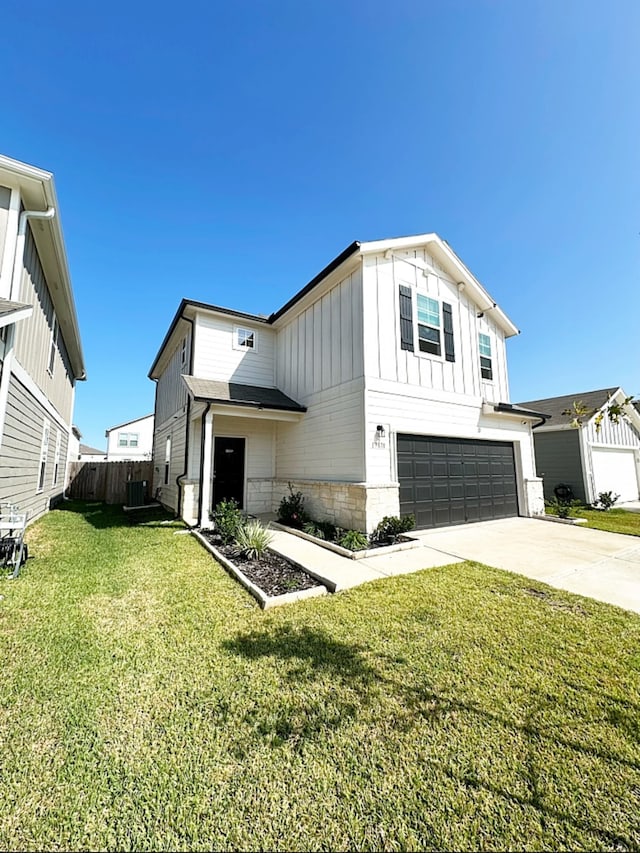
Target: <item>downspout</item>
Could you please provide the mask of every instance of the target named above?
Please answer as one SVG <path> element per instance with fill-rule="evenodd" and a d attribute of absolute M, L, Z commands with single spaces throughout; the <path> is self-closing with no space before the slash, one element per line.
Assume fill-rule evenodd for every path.
<path fill-rule="evenodd" d="M 549 418 L 549 416 L 544 416 L 540 415 L 541 419 L 537 424 L 532 425 L 532 430 L 534 430 L 539 427 L 543 426 L 547 421 Z"/>
<path fill-rule="evenodd" d="M 46 211 L 25 210 L 20 213 L 9 297 L 9 301 L 16 301 L 19 294 L 20 285 L 24 260 L 24 251 L 27 222 L 29 218 L 51 220 L 55 215 L 55 208 L 49 207 Z M 4 430 L 15 339 L 15 323 L 8 324 L 2 368 L 2 375 L 0 379 L 0 446 L 4 437 Z"/>
<path fill-rule="evenodd" d="M 185 446 L 184 467 L 184 471 L 175 478 L 176 485 L 178 489 L 178 517 L 182 518 L 183 499 L 184 493 L 182 480 L 187 477 L 188 469 L 190 430 L 191 396 L 187 395 L 187 401 Z M 194 349 L 195 327 L 194 320 L 183 316 L 182 319 L 191 325 L 191 333 L 189 363 L 189 375 L 193 375 Z"/>

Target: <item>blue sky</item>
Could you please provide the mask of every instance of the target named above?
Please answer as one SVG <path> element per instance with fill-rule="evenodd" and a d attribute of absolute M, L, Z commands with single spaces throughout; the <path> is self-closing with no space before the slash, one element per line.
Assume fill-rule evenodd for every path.
<path fill-rule="evenodd" d="M 1 152 L 54 171 L 89 379 L 77 387 L 75 419 L 87 444 L 105 447 L 104 429 L 153 410 L 154 386 L 146 375 L 182 296 L 258 313 L 277 309 L 350 242 L 434 231 L 445 237 L 523 333 L 508 343 L 512 401 L 618 385 L 640 395 L 639 321 L 640 195 L 640 50 L 640 3 L 550 2 L 458 0 L 439 2 L 299 0 L 212 2 L 22 2 L 3 0 Z"/>

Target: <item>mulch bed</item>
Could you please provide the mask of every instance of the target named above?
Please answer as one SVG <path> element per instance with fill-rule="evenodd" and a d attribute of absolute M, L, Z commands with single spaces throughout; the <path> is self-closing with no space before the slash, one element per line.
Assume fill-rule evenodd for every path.
<path fill-rule="evenodd" d="M 268 596 L 275 596 L 321 586 L 320 582 L 284 557 L 270 550 L 261 558 L 257 560 L 251 560 L 239 555 L 234 545 L 223 545 L 217 535 L 211 531 L 205 530 L 200 530 L 201 535 L 207 539 L 215 548 L 236 566 L 242 573 Z"/>

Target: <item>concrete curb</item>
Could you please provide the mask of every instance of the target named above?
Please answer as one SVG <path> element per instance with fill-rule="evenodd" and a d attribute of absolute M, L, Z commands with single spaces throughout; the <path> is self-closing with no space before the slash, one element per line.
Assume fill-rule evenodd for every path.
<path fill-rule="evenodd" d="M 392 545 L 375 548 L 371 548 L 355 552 L 334 543 L 319 539 L 304 532 L 304 531 L 286 526 L 276 521 L 273 521 L 269 523 L 271 527 L 296 536 L 333 552 L 348 559 L 357 560 L 375 556 L 380 556 L 398 551 L 411 549 L 416 547 L 420 547 L 421 543 L 419 540 L 408 537 L 409 541 L 405 541 Z"/>
<path fill-rule="evenodd" d="M 327 591 L 325 586 L 312 587 L 308 589 L 296 591 L 275 596 L 268 596 L 243 573 L 238 567 L 222 554 L 203 536 L 193 528 L 190 532 L 241 585 L 256 598 L 261 608 L 266 609 L 283 604 L 291 603 L 301 600 L 325 595 Z M 287 557 L 285 558 L 310 575 L 320 580 L 315 574 L 294 561 Z"/>
<path fill-rule="evenodd" d="M 555 516 L 543 515 L 539 515 L 537 516 L 532 516 L 534 519 L 556 523 L 574 525 L 586 524 L 588 519 L 578 518 L 560 518 Z"/>

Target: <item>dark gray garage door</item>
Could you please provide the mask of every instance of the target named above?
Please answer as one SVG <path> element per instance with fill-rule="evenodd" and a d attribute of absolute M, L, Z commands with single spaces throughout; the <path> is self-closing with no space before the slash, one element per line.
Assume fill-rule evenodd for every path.
<path fill-rule="evenodd" d="M 518 511 L 513 443 L 410 435 L 397 435 L 398 474 L 400 486 L 400 510 L 402 515 L 415 514 L 417 528 L 430 528 L 516 516 Z"/>

